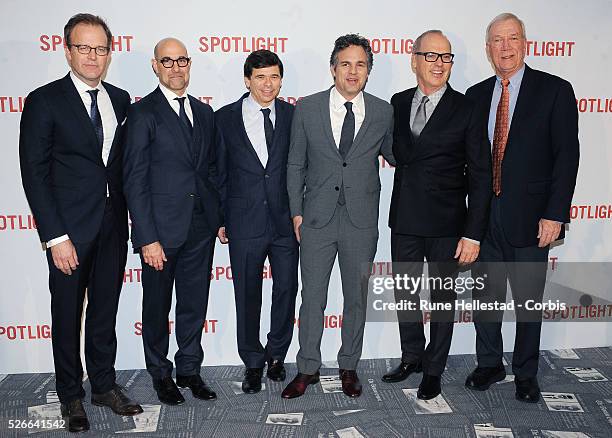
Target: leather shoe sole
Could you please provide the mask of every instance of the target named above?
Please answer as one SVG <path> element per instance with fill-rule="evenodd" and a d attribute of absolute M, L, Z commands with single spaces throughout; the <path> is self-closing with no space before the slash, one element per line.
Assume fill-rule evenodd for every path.
<path fill-rule="evenodd" d="M 469 389 L 479 391 L 484 391 L 490 388 L 490 386 L 497 382 L 504 380 L 506 378 L 506 374 L 505 370 L 500 370 L 499 372 L 492 376 L 484 383 L 480 385 L 476 385 L 472 376 L 473 373 L 469 375 L 465 382 L 465 386 Z"/>

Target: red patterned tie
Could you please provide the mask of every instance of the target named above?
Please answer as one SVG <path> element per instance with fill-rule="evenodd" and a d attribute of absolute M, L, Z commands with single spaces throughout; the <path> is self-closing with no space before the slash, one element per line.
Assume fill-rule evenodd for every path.
<path fill-rule="evenodd" d="M 502 94 L 497 108 L 493 142 L 493 191 L 497 197 L 501 192 L 501 167 L 508 138 L 509 118 L 509 92 L 508 88 L 509 82 L 508 78 L 501 81 L 502 87 Z"/>

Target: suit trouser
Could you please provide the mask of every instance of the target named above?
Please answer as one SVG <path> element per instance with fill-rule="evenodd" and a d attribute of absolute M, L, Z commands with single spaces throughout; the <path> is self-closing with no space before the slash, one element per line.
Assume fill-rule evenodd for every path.
<path fill-rule="evenodd" d="M 175 323 L 174 327 L 178 349 L 174 357 L 177 375 L 188 376 L 199 374 L 203 358 L 203 350 L 201 344 L 201 338 L 207 310 L 211 271 L 215 241 L 215 236 L 206 226 L 202 215 L 194 212 L 187 240 L 178 248 L 163 248 L 167 261 L 161 271 L 157 271 L 145 263 L 141 254 L 143 291 L 142 314 L 142 334 L 146 367 L 155 382 L 172 375 L 173 365 L 167 358 L 169 346 L 169 313 L 171 308 L 173 284 L 176 290 Z"/>
<path fill-rule="evenodd" d="M 508 280 L 515 303 L 523 303 L 530 298 L 540 303 L 544 294 L 549 247 L 540 248 L 536 245 L 522 248 L 512 246 L 505 237 L 501 219 L 500 199 L 495 197 L 492 203 L 488 230 L 482 243 L 479 259 L 482 263 L 475 271 L 476 276 L 487 274 L 486 288 L 479 295 L 473 295 L 483 302 L 506 302 Z M 530 312 L 517 308 L 516 315 L 517 319 L 512 368 L 515 377 L 524 378 L 533 377 L 537 374 L 538 366 L 541 325 L 541 311 Z M 502 365 L 503 343 L 501 330 L 503 311 L 488 311 L 486 312 L 474 312 L 476 335 L 476 350 L 479 367 L 494 367 Z"/>
<path fill-rule="evenodd" d="M 282 236 L 276 232 L 271 218 L 269 218 L 265 233 L 259 237 L 247 239 L 237 239 L 230 236 L 229 249 L 236 303 L 237 339 L 239 355 L 247 368 L 263 368 L 267 359 L 284 360 L 292 339 L 295 314 L 295 303 L 298 285 L 298 244 L 293 232 L 287 236 Z M 273 278 L 271 311 L 270 316 L 270 330 L 267 336 L 267 343 L 265 349 L 260 342 L 260 322 L 262 299 L 263 269 L 266 256 L 269 260 Z"/>
<path fill-rule="evenodd" d="M 378 226 L 367 228 L 357 228 L 351 222 L 345 206 L 337 205 L 334 215 L 329 223 L 321 228 L 312 228 L 302 225 L 300 248 L 300 259 L 302 286 L 302 302 L 300 310 L 299 338 L 300 348 L 297 357 L 298 368 L 301 373 L 310 374 L 316 373 L 321 365 L 320 345 L 324 326 L 324 315 L 331 272 L 337 255 L 341 274 L 343 299 L 343 317 L 341 333 L 342 345 L 338 353 L 339 368 L 352 370 L 356 368 L 361 355 L 367 303 L 367 288 L 363 287 L 361 282 L 364 266 L 374 260 L 378 237 Z"/>
<path fill-rule="evenodd" d="M 83 243 L 73 243 L 80 263 L 70 276 L 55 268 L 50 249 L 46 250 L 49 269 L 49 286 L 51 294 L 52 343 L 56 377 L 56 390 L 61 403 L 68 403 L 85 395 L 82 385 L 83 370 L 80 355 L 80 345 L 81 323 L 85 293 L 87 292 L 87 303 L 85 323 L 85 362 L 93 393 L 99 394 L 111 390 L 115 384 L 115 363 L 117 344 L 115 329 L 116 317 L 120 293 L 122 287 L 127 256 L 127 242 L 120 237 L 110 201 L 107 197 L 101 228 L 94 241 Z"/>
<path fill-rule="evenodd" d="M 454 325 L 454 310 L 433 310 L 430 322 L 430 341 L 426 348 L 422 311 L 418 306 L 414 312 L 398 312 L 398 323 L 401 343 L 402 361 L 412 363 L 422 361 L 424 374 L 439 376 L 443 373 L 450 349 Z M 423 259 L 427 258 L 430 278 L 456 278 L 457 272 L 454 257 L 459 237 L 424 237 L 392 233 L 391 238 L 391 249 L 394 274 L 405 274 L 415 278 L 421 277 L 423 270 Z M 444 302 L 451 302 L 454 308 L 455 292 L 451 291 L 431 289 L 431 302 L 435 303 Z M 396 300 L 406 299 L 413 300 L 418 304 L 420 289 L 413 294 L 403 291 L 396 291 Z"/>

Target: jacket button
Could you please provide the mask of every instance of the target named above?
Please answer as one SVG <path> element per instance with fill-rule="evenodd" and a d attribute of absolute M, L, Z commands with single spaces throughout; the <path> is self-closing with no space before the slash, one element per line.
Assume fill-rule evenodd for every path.
<path fill-rule="evenodd" d="M 190 192 L 189 197 L 195 197 L 195 194 L 191 193 Z"/>
<path fill-rule="evenodd" d="M 266 205 L 267 205 L 267 201 L 264 201 L 263 204 Z"/>
<path fill-rule="evenodd" d="M 265 174 L 265 178 L 269 178 L 271 177 L 267 174 Z"/>
<path fill-rule="evenodd" d="M 343 167 L 347 167 L 347 163 L 343 163 Z"/>
<path fill-rule="evenodd" d="M 339 191 L 339 187 L 337 185 L 335 188 L 336 191 Z"/>

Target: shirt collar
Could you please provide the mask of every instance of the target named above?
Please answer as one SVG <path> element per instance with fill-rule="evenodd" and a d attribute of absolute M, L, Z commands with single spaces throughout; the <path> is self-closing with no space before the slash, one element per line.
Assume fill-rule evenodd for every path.
<path fill-rule="evenodd" d="M 244 99 L 248 113 L 254 114 L 260 111 L 264 107 L 254 99 L 251 93 Z M 264 108 L 270 108 L 270 114 L 275 116 L 275 100 L 267 107 Z"/>
<path fill-rule="evenodd" d="M 520 85 L 522 81 L 524 75 L 525 69 L 525 64 L 523 64 L 523 66 L 514 74 L 509 78 L 510 84 L 509 83 L 510 88 L 515 89 L 517 89 Z M 501 85 L 501 77 L 496 75 L 496 82 L 500 87 Z"/>
<path fill-rule="evenodd" d="M 174 100 L 175 98 L 180 97 L 187 97 L 187 93 L 186 89 L 185 92 L 180 96 L 179 96 L 171 90 L 166 87 L 162 84 L 160 82 L 159 87 L 160 89 L 168 101 L 169 103 L 178 102 Z M 189 99 L 186 99 L 187 104 L 189 101 Z"/>
<path fill-rule="evenodd" d="M 104 91 L 104 87 L 102 86 L 102 82 L 100 81 L 97 87 L 92 87 L 87 84 L 75 75 L 73 71 L 70 71 L 70 77 L 77 90 L 78 94 L 83 94 L 90 90 L 98 89 L 102 92 Z"/>
<path fill-rule="evenodd" d="M 444 94 L 448 87 L 447 83 L 445 83 L 441 88 L 427 96 L 430 100 L 439 100 L 443 94 Z M 420 101 L 425 94 L 420 88 L 421 87 L 417 87 L 417 89 L 415 93 L 415 98 L 416 98 Z"/>
<path fill-rule="evenodd" d="M 335 110 L 341 109 L 347 101 L 334 86 L 330 93 L 330 102 L 332 106 Z M 349 101 L 353 103 L 353 111 L 362 111 L 364 107 L 364 100 L 363 93 L 361 90 L 358 95 Z"/>

